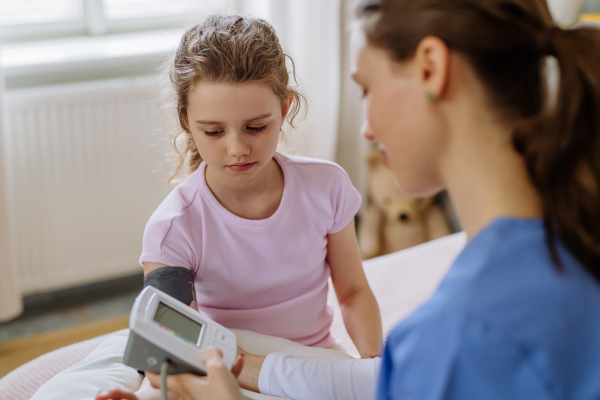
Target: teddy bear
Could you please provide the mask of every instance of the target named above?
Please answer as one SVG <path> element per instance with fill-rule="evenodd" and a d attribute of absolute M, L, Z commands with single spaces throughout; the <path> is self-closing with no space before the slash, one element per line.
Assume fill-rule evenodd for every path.
<path fill-rule="evenodd" d="M 397 186 L 397 182 L 392 172 L 383 164 L 381 151 L 372 148 L 367 157 L 367 161 L 369 169 L 368 204 L 366 209 L 359 221 L 358 240 L 363 259 L 367 259 L 393 252 L 450 234 L 451 229 L 442 208 L 435 197 L 419 198 L 412 198 L 403 193 Z"/>

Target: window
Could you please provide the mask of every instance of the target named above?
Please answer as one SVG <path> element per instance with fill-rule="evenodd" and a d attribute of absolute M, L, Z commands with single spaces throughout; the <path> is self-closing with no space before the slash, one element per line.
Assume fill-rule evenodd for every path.
<path fill-rule="evenodd" d="M 169 1 L 161 0 L 104 0 L 105 12 L 107 20 L 114 20 L 147 17 L 153 17 L 171 15 L 183 15 L 191 13 L 201 13 L 206 6 L 206 2 L 195 0 L 173 0 Z"/>
<path fill-rule="evenodd" d="M 82 10 L 80 0 L 56 0 L 52 1 L 44 0 L 3 0 L 0 4 L 0 26 L 4 27 L 25 24 L 52 22 L 81 19 L 82 15 Z"/>
<path fill-rule="evenodd" d="M 64 37 L 105 34 L 180 27 L 209 13 L 231 11 L 235 0 L 0 0 L 0 41 L 9 42 Z"/>

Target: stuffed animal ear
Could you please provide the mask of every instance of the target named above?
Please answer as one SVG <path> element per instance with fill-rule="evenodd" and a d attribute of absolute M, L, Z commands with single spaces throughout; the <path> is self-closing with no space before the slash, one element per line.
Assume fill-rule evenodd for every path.
<path fill-rule="evenodd" d="M 426 197 L 414 199 L 418 207 L 422 210 L 427 208 L 432 205 L 434 200 L 434 196 L 430 196 L 432 197 Z"/>
<path fill-rule="evenodd" d="M 368 152 L 366 159 L 367 163 L 370 168 L 374 168 L 380 165 L 382 161 L 382 156 L 380 151 L 374 148 L 370 148 L 372 149 Z"/>

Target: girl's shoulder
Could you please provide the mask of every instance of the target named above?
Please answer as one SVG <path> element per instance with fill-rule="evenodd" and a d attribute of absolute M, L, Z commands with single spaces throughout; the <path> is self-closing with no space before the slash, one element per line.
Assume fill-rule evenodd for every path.
<path fill-rule="evenodd" d="M 320 182 L 329 183 L 338 181 L 345 182 L 350 182 L 349 176 L 343 168 L 334 162 L 315 158 L 292 155 L 285 155 L 280 153 L 276 153 L 275 158 L 278 163 L 284 171 L 284 173 L 292 171 L 295 176 L 303 180 L 308 180 L 314 183 Z"/>
<path fill-rule="evenodd" d="M 149 223 L 165 220 L 171 220 L 185 214 L 194 203 L 200 199 L 200 186 L 197 177 L 197 171 L 188 176 L 188 177 L 171 190 L 171 191 L 157 208 L 150 219 Z"/>

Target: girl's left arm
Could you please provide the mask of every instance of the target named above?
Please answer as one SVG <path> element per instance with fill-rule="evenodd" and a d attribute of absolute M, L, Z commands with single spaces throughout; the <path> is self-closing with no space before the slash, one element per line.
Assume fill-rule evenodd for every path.
<path fill-rule="evenodd" d="M 382 341 L 382 325 L 379 307 L 366 278 L 363 268 L 353 220 L 340 231 L 336 233 L 328 235 L 327 258 L 331 271 L 331 277 L 346 328 L 362 358 L 370 358 L 378 355 Z"/>

